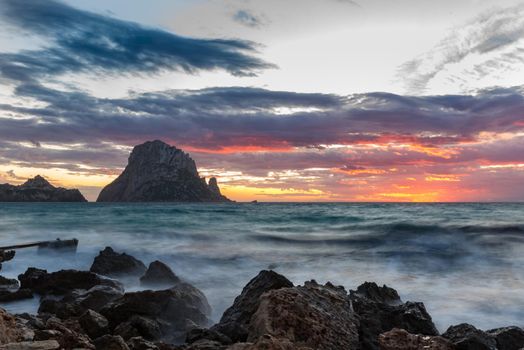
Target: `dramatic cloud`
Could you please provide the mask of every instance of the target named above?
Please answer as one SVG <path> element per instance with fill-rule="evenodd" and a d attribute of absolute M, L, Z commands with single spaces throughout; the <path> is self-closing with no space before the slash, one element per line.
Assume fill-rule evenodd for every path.
<path fill-rule="evenodd" d="M 3 78 L 18 82 L 29 82 L 44 78 L 54 78 L 57 74 L 86 72 L 93 73 L 102 71 L 113 74 L 127 74 L 152 73 L 164 70 L 181 70 L 189 72 L 201 70 L 223 69 L 235 75 L 253 75 L 259 70 L 273 66 L 250 55 L 255 52 L 255 44 L 239 40 L 199 39 L 180 36 L 163 30 L 144 27 L 138 24 L 76 9 L 63 3 L 51 0 L 34 1 L 28 0 L 0 0 L 0 11 L 4 22 L 25 33 L 42 37 L 49 41 L 49 45 L 42 49 L 0 54 L 0 73 Z"/>

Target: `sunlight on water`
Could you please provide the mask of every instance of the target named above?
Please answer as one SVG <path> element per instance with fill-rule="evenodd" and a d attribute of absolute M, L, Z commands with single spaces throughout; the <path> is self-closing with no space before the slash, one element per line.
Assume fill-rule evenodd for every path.
<path fill-rule="evenodd" d="M 38 254 L 36 249 L 20 250 L 14 260 L 3 265 L 2 275 L 15 277 L 29 266 L 45 268 L 51 271 L 67 268 L 88 269 L 95 255 L 107 245 L 134 255 L 147 263 L 159 259 L 169 264 L 177 274 L 203 290 L 214 309 L 213 317 L 216 321 L 246 283 L 262 269 L 272 268 L 299 284 L 312 278 L 320 282 L 331 281 L 352 290 L 366 280 L 395 287 L 404 300 L 423 301 L 441 331 L 453 323 L 468 322 L 485 329 L 512 324 L 524 326 L 524 280 L 524 204 L 220 204 L 111 204 L 79 203 L 75 204 L 0 204 L 0 237 L 2 245 L 58 238 L 77 238 L 81 241 L 77 254 Z M 37 311 L 37 300 L 1 305 L 14 312 Z M 138 284 L 131 281 L 126 286 L 129 291 L 139 289 Z"/>

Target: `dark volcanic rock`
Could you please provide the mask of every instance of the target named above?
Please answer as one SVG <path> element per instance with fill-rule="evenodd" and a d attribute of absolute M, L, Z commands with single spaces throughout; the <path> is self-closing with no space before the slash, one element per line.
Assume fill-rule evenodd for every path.
<path fill-rule="evenodd" d="M 108 322 L 106 318 L 100 314 L 92 310 L 88 310 L 82 314 L 78 320 L 83 330 L 93 339 L 100 337 L 108 332 Z"/>
<path fill-rule="evenodd" d="M 129 346 L 130 350 L 158 350 L 158 347 L 153 343 L 148 341 L 141 337 L 133 337 L 127 341 L 127 345 Z"/>
<path fill-rule="evenodd" d="M 402 329 L 396 328 L 388 332 L 384 333 L 379 336 L 380 350 L 421 350 L 419 349 L 428 350 L 454 350 L 455 348 L 453 344 L 443 337 L 437 336 L 427 336 L 411 334 Z"/>
<path fill-rule="evenodd" d="M 125 342 L 120 336 L 109 335 L 105 335 L 103 336 L 98 338 L 94 340 L 94 343 L 97 350 L 129 350 L 129 348 Z"/>
<path fill-rule="evenodd" d="M 497 344 L 495 338 L 485 332 L 482 331 L 469 324 L 465 323 L 449 327 L 442 335 L 443 337 L 448 339 L 455 345 L 457 350 L 493 350 L 497 349 Z"/>
<path fill-rule="evenodd" d="M 270 335 L 277 338 L 285 338 L 295 345 L 321 350 L 336 350 L 357 349 L 359 345 L 359 338 L 358 334 L 359 324 L 358 318 L 351 309 L 349 298 L 344 288 L 335 286 L 330 283 L 319 285 L 314 281 L 310 281 L 301 286 L 272 290 L 260 296 L 260 305 L 250 321 L 248 340 L 255 342 L 264 335 Z"/>
<path fill-rule="evenodd" d="M 97 200 L 99 202 L 224 202 L 229 200 L 221 195 L 215 180 L 209 185 L 199 176 L 196 165 L 192 158 L 181 150 L 171 146 L 161 141 L 155 140 L 136 146 L 131 153 L 126 168 L 120 176 L 102 190 Z"/>
<path fill-rule="evenodd" d="M 3 290 L 10 290 L 18 288 L 19 284 L 18 280 L 16 279 L 10 279 L 3 276 L 0 276 L 0 291 Z"/>
<path fill-rule="evenodd" d="M 86 200 L 78 189 L 67 189 L 59 187 L 55 187 L 42 177 L 38 175 L 37 176 L 18 186 L 7 184 L 0 185 L 0 202 L 86 202 Z"/>
<path fill-rule="evenodd" d="M 28 268 L 24 274 L 18 276 L 22 289 L 28 289 L 38 294 L 44 295 L 48 294 L 63 295 L 68 293 L 76 289 L 89 289 L 98 285 L 105 285 L 120 289 L 122 288 L 120 284 L 113 280 L 102 277 L 92 272 L 87 271 L 67 270 L 62 270 L 48 274 L 47 271 L 35 268 Z"/>
<path fill-rule="evenodd" d="M 524 329 L 513 326 L 509 327 L 505 327 L 491 330 L 485 332 L 496 339 L 497 345 L 498 350 L 518 350 L 524 348 Z"/>
<path fill-rule="evenodd" d="M 224 334 L 233 340 L 233 342 L 241 342 L 246 340 L 248 335 L 248 325 L 251 318 L 258 308 L 260 303 L 259 299 L 262 294 L 270 290 L 284 288 L 293 287 L 293 284 L 285 277 L 273 271 L 263 270 L 244 287 L 241 294 L 235 298 L 233 305 L 225 311 L 219 323 L 212 327 L 212 329 Z"/>
<path fill-rule="evenodd" d="M 170 268 L 165 264 L 157 260 L 151 263 L 150 264 L 146 272 L 140 279 L 141 284 L 146 285 L 172 285 L 176 283 L 180 282 L 180 280 Z"/>
<path fill-rule="evenodd" d="M 378 336 L 383 333 L 389 331 L 394 328 L 401 328 L 413 334 L 434 335 L 438 335 L 438 331 L 432 321 L 431 317 L 426 310 L 423 303 L 415 302 L 409 302 L 403 303 L 395 290 L 386 286 L 380 287 L 373 283 L 367 282 L 358 287 L 356 291 L 351 291 L 350 296 L 353 308 L 360 318 L 360 339 L 362 348 L 369 349 L 379 349 Z"/>
<path fill-rule="evenodd" d="M 106 305 L 112 301 L 117 299 L 124 294 L 122 289 L 114 287 L 107 285 L 97 285 L 86 291 L 80 291 L 76 290 L 69 295 L 64 298 L 67 300 L 73 302 L 79 305 L 85 309 L 91 309 L 98 312 Z"/>
<path fill-rule="evenodd" d="M 64 300 L 57 300 L 53 298 L 44 298 L 40 303 L 38 311 L 39 314 L 51 314 L 56 316 L 62 319 L 66 319 L 80 316 L 85 310 L 84 308 L 77 304 L 63 301 Z"/>
<path fill-rule="evenodd" d="M 183 341 L 187 331 L 197 326 L 206 326 L 210 323 L 208 317 L 210 308 L 204 295 L 197 288 L 181 283 L 170 289 L 157 291 L 148 290 L 124 294 L 121 298 L 117 299 L 101 310 L 101 312 L 109 321 L 111 329 L 116 329 L 120 324 L 131 321 L 137 316 L 143 317 L 159 324 L 161 329 L 161 337 L 173 341 Z"/>
<path fill-rule="evenodd" d="M 156 320 L 141 316 L 133 315 L 129 320 L 119 324 L 114 330 L 113 333 L 121 336 L 125 340 L 135 337 L 141 337 L 147 340 L 156 340 L 162 338 L 162 332 L 160 323 Z"/>
<path fill-rule="evenodd" d="M 117 276 L 126 274 L 139 275 L 143 274 L 146 269 L 146 267 L 143 262 L 125 253 L 116 253 L 111 247 L 107 247 L 99 253 L 99 255 L 95 258 L 90 270 L 92 272 L 109 276 Z"/>
<path fill-rule="evenodd" d="M 31 299 L 33 298 L 33 294 L 31 290 L 27 289 L 19 289 L 15 291 L 5 290 L 0 290 L 0 302 L 8 302 L 26 299 Z"/>
<path fill-rule="evenodd" d="M 186 343 L 191 344 L 203 339 L 208 340 L 214 341 L 224 345 L 228 345 L 232 343 L 231 339 L 227 336 L 219 332 L 210 329 L 196 328 L 189 331 L 186 336 Z"/>

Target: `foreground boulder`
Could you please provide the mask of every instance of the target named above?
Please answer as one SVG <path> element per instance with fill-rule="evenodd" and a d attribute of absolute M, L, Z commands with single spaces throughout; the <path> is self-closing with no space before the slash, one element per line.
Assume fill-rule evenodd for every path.
<path fill-rule="evenodd" d="M 494 329 L 485 332 L 496 340 L 498 350 L 518 350 L 524 348 L 524 329 L 517 327 L 514 326 L 510 327 L 506 327 Z"/>
<path fill-rule="evenodd" d="M 248 340 L 255 342 L 262 336 L 266 334 L 278 338 L 284 338 L 297 346 L 307 347 L 320 350 L 336 350 L 357 349 L 359 345 L 358 331 L 359 323 L 357 316 L 352 311 L 348 296 L 343 287 L 337 287 L 329 283 L 325 285 L 319 285 L 314 281 L 310 281 L 301 286 L 272 290 L 262 295 L 260 299 L 260 305 L 250 321 Z"/>
<path fill-rule="evenodd" d="M 458 325 L 449 327 L 442 335 L 442 337 L 449 339 L 455 346 L 457 350 L 468 350 L 472 349 L 479 350 L 497 350 L 497 344 L 495 338 L 485 332 L 484 332 L 469 324 L 464 323 Z"/>
<path fill-rule="evenodd" d="M 141 275 L 146 271 L 146 267 L 143 262 L 125 253 L 117 253 L 110 247 L 106 247 L 104 250 L 100 251 L 99 255 L 95 258 L 89 271 L 99 274 L 110 276 L 117 276 L 129 274 L 132 275 Z"/>
<path fill-rule="evenodd" d="M 101 277 L 93 272 L 73 270 L 62 270 L 55 272 L 49 273 L 45 270 L 34 268 L 28 268 L 26 272 L 18 277 L 22 289 L 28 289 L 35 293 L 42 295 L 52 294 L 57 295 L 64 295 L 76 289 L 82 289 L 87 290 L 95 286 L 104 285 L 119 289 L 123 288 L 117 281 Z"/>
<path fill-rule="evenodd" d="M 7 184 L 0 185 L 0 202 L 87 202 L 78 189 L 67 189 L 53 186 L 45 179 L 38 175 L 35 177 L 28 180 L 23 184 L 18 186 Z"/>
<path fill-rule="evenodd" d="M 285 277 L 273 271 L 263 270 L 244 287 L 241 294 L 235 298 L 233 305 L 225 311 L 219 323 L 211 328 L 214 330 L 226 335 L 234 342 L 239 342 L 246 341 L 248 336 L 248 326 L 252 316 L 258 309 L 260 302 L 259 298 L 264 293 L 276 289 L 293 287 L 293 284 Z"/>
<path fill-rule="evenodd" d="M 186 153 L 161 141 L 157 140 L 144 143 L 135 147 L 129 156 L 128 163 L 122 174 L 100 192 L 97 202 L 229 202 L 227 198 L 221 194 L 215 179 L 210 180 L 209 186 L 199 175 L 194 160 Z"/>
<path fill-rule="evenodd" d="M 422 349 L 427 350 L 454 350 L 455 348 L 453 344 L 444 338 L 439 336 L 428 336 L 411 334 L 402 329 L 394 328 L 393 330 L 384 333 L 379 336 L 379 344 L 381 350 L 418 350 Z"/>
<path fill-rule="evenodd" d="M 22 340 L 22 336 L 21 331 L 17 324 L 15 317 L 8 313 L 3 309 L 0 308 L 0 345 L 18 341 Z"/>
<path fill-rule="evenodd" d="M 379 335 L 395 328 L 405 329 L 408 333 L 434 336 L 438 335 L 438 331 L 432 321 L 431 317 L 426 310 L 423 303 L 415 302 L 409 302 L 403 303 L 395 290 L 386 286 L 380 287 L 374 283 L 367 282 L 358 287 L 356 291 L 351 291 L 350 296 L 353 308 L 360 318 L 360 327 L 359 331 L 361 347 L 365 349 L 379 349 L 378 339 Z"/>
<path fill-rule="evenodd" d="M 189 284 L 181 283 L 170 289 L 155 291 L 149 290 L 125 294 L 102 309 L 100 313 L 108 319 L 110 328 L 116 331 L 119 326 L 121 332 L 135 336 L 142 336 L 149 340 L 155 340 L 164 339 L 168 341 L 183 342 L 187 331 L 198 326 L 204 327 L 209 325 L 209 316 L 211 309 L 203 293 Z M 160 331 L 158 335 L 154 331 L 157 327 Z M 128 328 L 134 328 L 132 331 Z"/>
<path fill-rule="evenodd" d="M 140 279 L 141 284 L 144 285 L 154 286 L 161 285 L 173 285 L 182 281 L 178 278 L 172 270 L 165 264 L 157 260 L 151 263 L 150 264 L 146 272 Z"/>

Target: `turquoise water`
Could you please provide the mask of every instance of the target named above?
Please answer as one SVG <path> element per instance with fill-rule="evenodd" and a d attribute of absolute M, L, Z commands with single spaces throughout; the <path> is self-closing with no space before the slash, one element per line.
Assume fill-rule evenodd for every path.
<path fill-rule="evenodd" d="M 524 326 L 524 204 L 107 204 L 91 203 L 57 204 L 5 204 L 0 204 L 0 240 L 2 245 L 58 238 L 79 238 L 80 244 L 76 255 L 61 254 L 41 255 L 34 249 L 21 250 L 13 261 L 4 264 L 2 274 L 13 278 L 31 265 L 52 271 L 65 268 L 88 269 L 94 256 L 107 244 L 134 255 L 146 263 L 159 259 L 169 264 L 177 274 L 203 290 L 213 306 L 215 321 L 240 292 L 245 283 L 261 269 L 272 268 L 298 283 L 311 279 L 321 282 L 330 281 L 350 289 L 365 281 L 375 281 L 396 288 L 404 300 L 424 301 L 440 330 L 460 322 L 469 322 L 486 329 L 509 324 Z M 13 311 L 35 311 L 36 301 L 2 305 Z M 128 280 L 125 284 L 130 291 L 139 288 L 135 280 Z"/>

